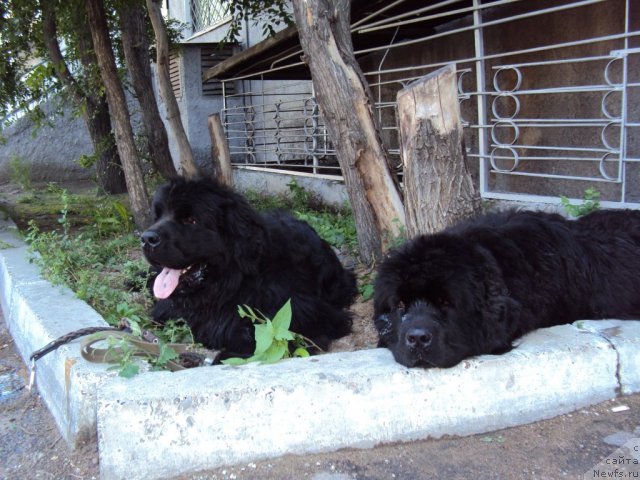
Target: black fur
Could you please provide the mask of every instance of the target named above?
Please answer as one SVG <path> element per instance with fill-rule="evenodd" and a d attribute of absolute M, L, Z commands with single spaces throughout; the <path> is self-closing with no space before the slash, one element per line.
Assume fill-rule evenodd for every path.
<path fill-rule="evenodd" d="M 158 189 L 153 200 L 155 222 L 142 236 L 144 255 L 152 266 L 182 269 L 191 266 L 189 273 L 183 274 L 177 288 L 168 298 L 157 301 L 153 309 L 154 320 L 161 322 L 176 318 L 186 319 L 197 341 L 210 348 L 225 350 L 224 356 L 251 356 L 255 348 L 254 329 L 249 319 L 241 319 L 237 313 L 238 305 L 247 305 L 271 318 L 289 298 L 292 302 L 292 316 L 291 330 L 309 338 L 322 349 L 326 349 L 331 340 L 350 334 L 351 314 L 346 310 L 353 301 L 357 292 L 354 274 L 344 269 L 331 247 L 307 224 L 283 212 L 258 213 L 237 193 L 211 180 L 188 180 L 178 179 Z"/>
<path fill-rule="evenodd" d="M 611 211 L 601 210 L 575 220 L 568 220 L 559 215 L 540 212 L 507 212 L 485 215 L 433 235 L 417 237 L 389 255 L 380 267 L 375 284 L 374 321 L 379 332 L 380 344 L 389 348 L 398 362 L 406 366 L 449 367 L 468 357 L 481 354 L 498 354 L 510 350 L 515 339 L 534 329 L 572 322 L 579 319 L 640 318 L 640 211 Z"/>

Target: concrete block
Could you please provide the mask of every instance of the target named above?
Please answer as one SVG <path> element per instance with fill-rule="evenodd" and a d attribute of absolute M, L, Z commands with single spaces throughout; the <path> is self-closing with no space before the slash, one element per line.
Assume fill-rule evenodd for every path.
<path fill-rule="evenodd" d="M 0 303 L 5 313 L 11 309 L 12 293 L 16 286 L 35 283 L 39 283 L 44 284 L 45 282 L 40 276 L 40 270 L 35 264 L 28 261 L 29 253 L 27 248 L 22 241 L 14 238 L 12 244 L 17 246 L 13 248 L 7 248 L 0 250 Z"/>
<path fill-rule="evenodd" d="M 30 355 L 53 340 L 72 331 L 91 326 L 105 326 L 106 323 L 98 313 L 74 295 L 68 288 L 52 285 L 41 278 L 39 268 L 29 261 L 27 248 L 22 241 L 14 236 L 12 242 L 13 248 L 0 249 L 0 301 L 8 328 L 23 359 L 28 365 Z M 81 357 L 77 340 L 45 356 L 37 362 L 36 375 L 36 384 L 38 391 L 50 410 L 63 437 L 72 447 L 96 437 L 96 387 L 114 374 L 107 373 L 104 365 L 93 365 L 85 362 Z"/>
<path fill-rule="evenodd" d="M 618 355 L 618 369 L 617 373 L 620 386 L 620 392 L 624 394 L 630 394 L 640 392 L 640 351 L 640 321 L 606 320 L 600 321 L 585 321 L 577 322 L 578 328 L 597 334 L 609 341 L 614 348 Z"/>
<path fill-rule="evenodd" d="M 616 374 L 617 356 L 610 343 L 598 336 L 582 333 L 572 326 L 567 325 L 534 332 L 527 336 L 518 348 L 503 356 L 483 356 L 465 361 L 451 369 L 407 369 L 395 363 L 386 349 L 339 353 L 303 359 L 291 359 L 274 365 L 220 366 L 200 368 L 177 373 L 153 372 L 129 380 L 115 379 L 98 390 L 98 435 L 101 475 L 104 479 L 139 479 L 168 478 L 182 473 L 279 456 L 336 450 L 345 447 L 369 447 L 382 443 L 485 432 L 551 417 L 614 397 L 617 386 Z"/>

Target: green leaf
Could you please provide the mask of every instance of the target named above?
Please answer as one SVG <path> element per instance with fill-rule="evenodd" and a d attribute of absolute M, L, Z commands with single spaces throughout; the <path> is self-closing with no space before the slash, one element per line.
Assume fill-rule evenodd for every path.
<path fill-rule="evenodd" d="M 178 358 L 178 354 L 175 350 L 164 343 L 161 342 L 159 345 L 159 355 L 156 361 L 157 365 L 164 365 L 170 361 Z"/>
<path fill-rule="evenodd" d="M 295 349 L 293 353 L 293 357 L 309 357 L 310 355 L 306 348 L 301 347 L 299 347 Z"/>
<path fill-rule="evenodd" d="M 236 357 L 232 357 L 224 360 L 221 360 L 221 363 L 227 365 L 243 365 L 247 363 L 249 359 L 245 359 Z"/>
<path fill-rule="evenodd" d="M 139 324 L 136 320 L 134 320 L 131 318 L 128 319 L 129 326 L 134 336 L 141 337 L 142 335 L 142 330 Z"/>
<path fill-rule="evenodd" d="M 370 283 L 363 285 L 360 289 L 360 293 L 362 297 L 363 300 L 366 301 L 372 298 L 374 293 L 374 287 L 372 283 Z"/>
<path fill-rule="evenodd" d="M 261 356 L 260 361 L 267 363 L 274 363 L 284 358 L 286 351 L 287 353 L 288 346 L 286 342 L 274 342 Z"/>
<path fill-rule="evenodd" d="M 125 363 L 122 367 L 119 372 L 119 376 L 126 378 L 131 378 L 133 377 L 139 373 L 139 366 L 133 363 Z"/>
<path fill-rule="evenodd" d="M 295 339 L 294 335 L 291 331 L 287 330 L 274 330 L 274 339 L 280 341 L 292 341 Z"/>
<path fill-rule="evenodd" d="M 270 347 L 273 342 L 274 338 L 274 332 L 273 323 L 267 319 L 266 323 L 262 324 L 255 325 L 255 339 L 256 341 L 255 356 L 261 355 L 263 353 Z"/>
<path fill-rule="evenodd" d="M 289 330 L 292 316 L 291 300 L 289 299 L 280 309 L 275 315 L 272 320 L 274 327 L 275 331 Z"/>

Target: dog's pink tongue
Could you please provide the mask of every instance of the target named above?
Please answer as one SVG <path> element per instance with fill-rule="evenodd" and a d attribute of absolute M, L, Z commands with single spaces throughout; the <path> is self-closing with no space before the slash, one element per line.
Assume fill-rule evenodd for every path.
<path fill-rule="evenodd" d="M 172 292 L 176 289 L 181 274 L 181 270 L 164 267 L 161 273 L 156 278 L 154 282 L 153 291 L 156 298 L 160 299 L 164 299 L 170 296 Z"/>

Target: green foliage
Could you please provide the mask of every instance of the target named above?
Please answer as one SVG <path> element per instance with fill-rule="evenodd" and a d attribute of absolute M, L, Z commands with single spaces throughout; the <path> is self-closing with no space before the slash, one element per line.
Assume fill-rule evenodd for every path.
<path fill-rule="evenodd" d="M 294 25 L 293 19 L 288 10 L 289 0 L 234 0 L 227 3 L 227 14 L 231 16 L 231 20 L 229 24 L 229 30 L 222 43 L 236 42 L 245 21 L 252 20 L 252 25 L 255 26 L 261 23 L 262 27 L 262 34 L 266 37 L 274 36 L 281 25 L 290 26 Z"/>
<path fill-rule="evenodd" d="M 565 196 L 560 196 L 561 203 L 565 209 L 565 210 L 570 216 L 577 217 L 585 215 L 600 208 L 600 192 L 592 188 L 590 188 L 585 190 L 583 203 L 574 205 L 570 203 L 570 200 Z"/>
<path fill-rule="evenodd" d="M 134 224 L 132 216 L 127 207 L 122 202 L 115 200 L 111 200 L 96 205 L 92 213 L 93 223 L 96 228 L 96 234 L 101 237 L 124 233 L 129 233 L 133 232 Z"/>
<path fill-rule="evenodd" d="M 304 337 L 289 330 L 292 316 L 291 304 L 290 299 L 276 314 L 271 321 L 261 313 L 255 311 L 248 306 L 238 306 L 238 313 L 241 318 L 249 318 L 255 326 L 255 335 L 256 347 L 253 355 L 248 358 L 229 358 L 221 362 L 229 365 L 241 365 L 251 362 L 274 363 L 284 358 L 309 356 L 308 348 L 311 342 Z M 291 354 L 289 346 L 290 341 L 293 345 L 294 350 Z"/>
<path fill-rule="evenodd" d="M 136 350 L 131 343 L 124 338 L 117 339 L 112 337 L 108 337 L 107 342 L 108 353 L 109 357 L 115 360 L 115 364 L 106 370 L 113 371 L 113 370 L 117 371 L 119 376 L 126 378 L 131 378 L 139 373 L 139 366 L 135 361 L 135 356 Z"/>
<path fill-rule="evenodd" d="M 177 320 L 170 320 L 165 323 L 162 329 L 156 331 L 155 333 L 163 340 L 169 343 L 183 343 L 194 344 L 195 342 L 192 331 L 183 319 L 179 319 Z"/>
<path fill-rule="evenodd" d="M 171 343 L 193 343 L 193 336 L 188 326 L 181 320 L 169 321 L 162 330 L 150 320 L 148 314 L 152 301 L 147 289 L 148 267 L 145 261 L 139 254 L 139 238 L 132 233 L 133 226 L 129 212 L 123 203 L 109 197 L 90 198 L 73 195 L 54 184 L 49 184 L 45 190 L 47 194 L 55 194 L 59 199 L 59 230 L 43 231 L 34 220 L 30 220 L 25 237 L 32 254 L 32 260 L 41 267 L 45 278 L 55 284 L 65 284 L 81 299 L 85 301 L 98 311 L 110 325 L 117 325 L 124 319 L 130 327 L 134 336 L 141 337 L 143 330 L 150 330 L 159 337 L 160 355 L 156 357 L 143 356 L 151 365 L 153 369 L 164 369 L 167 363 L 177 357 L 177 353 L 166 344 Z M 110 369 L 118 371 L 119 375 L 128 378 L 139 373 L 139 363 L 140 351 L 126 339 L 116 339 L 110 337 L 108 341 L 109 354 L 115 363 Z M 83 205 L 82 215 L 86 216 L 88 225 L 78 226 L 71 219 L 79 214 L 76 208 L 79 204 Z"/>
<path fill-rule="evenodd" d="M 347 207 L 337 210 L 333 210 L 322 206 L 320 201 L 309 192 L 300 186 L 293 178 L 287 185 L 293 198 L 291 208 L 298 218 L 309 223 L 320 236 L 331 245 L 338 249 L 345 249 L 352 254 L 357 253 L 357 234 L 354 219 L 351 210 Z"/>
<path fill-rule="evenodd" d="M 136 318 L 146 318 L 145 312 L 150 302 L 150 298 L 140 293 L 136 295 L 122 288 L 122 284 L 131 284 L 137 281 L 139 287 L 147 281 L 140 273 L 147 270 L 146 264 L 142 258 L 128 260 L 124 258 L 132 249 L 139 250 L 139 239 L 132 233 L 132 224 L 124 206 L 114 200 L 103 198 L 101 203 L 97 204 L 87 227 L 79 233 L 72 234 L 73 225 L 70 220 L 72 196 L 65 190 L 61 190 L 60 196 L 62 204 L 58 221 L 63 231 L 42 231 L 34 220 L 29 221 L 25 238 L 33 254 L 33 259 L 42 269 L 44 276 L 54 284 L 65 284 L 75 292 L 77 296 L 91 305 L 111 324 L 117 324 L 121 317 L 131 317 L 133 312 L 123 313 L 122 309 L 125 304 L 135 309 Z M 113 222 L 109 220 L 106 212 L 112 209 Z"/>
<path fill-rule="evenodd" d="M 9 161 L 10 181 L 20 186 L 24 190 L 30 190 L 32 186 L 30 177 L 31 173 L 30 165 L 21 157 L 14 154 Z"/>
<path fill-rule="evenodd" d="M 363 275 L 359 282 L 358 286 L 358 290 L 361 296 L 363 301 L 367 301 L 371 299 L 374 293 L 374 285 L 371 272 L 367 274 Z"/>
<path fill-rule="evenodd" d="M 289 195 L 281 196 L 268 196 L 252 191 L 245 192 L 246 199 L 258 210 L 275 210 L 279 209 L 292 211 L 296 217 L 310 224 L 319 235 L 332 246 L 340 250 L 345 250 L 353 255 L 357 255 L 357 234 L 353 215 L 348 206 L 338 209 L 332 208 L 322 205 L 321 201 L 310 192 L 298 185 L 293 178 L 287 185 L 289 190 Z"/>

